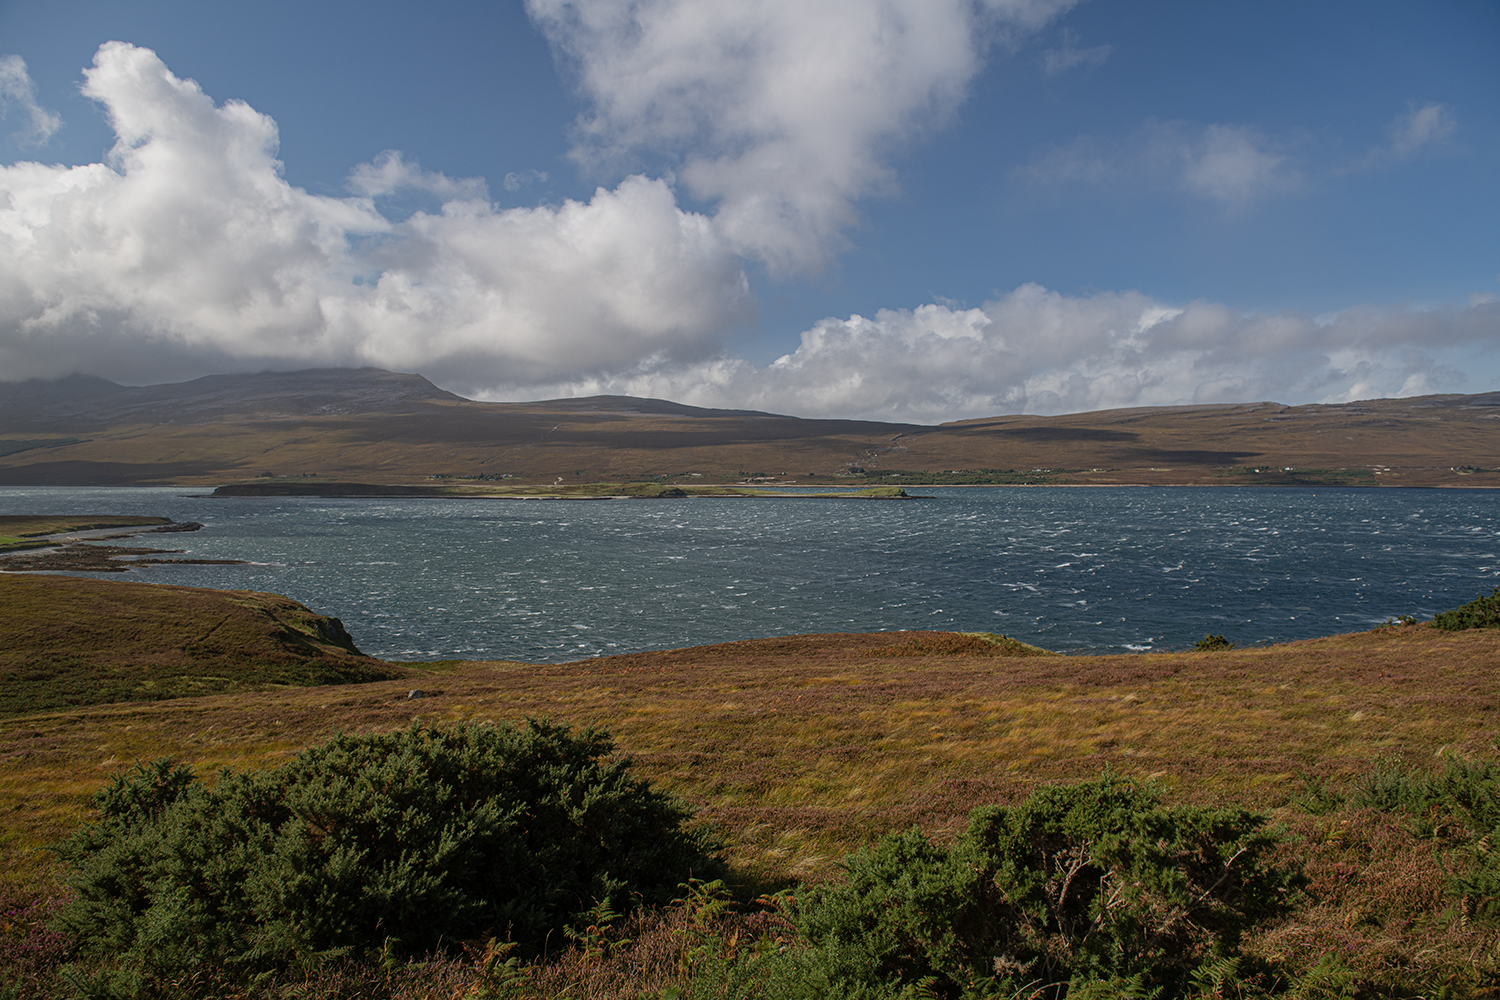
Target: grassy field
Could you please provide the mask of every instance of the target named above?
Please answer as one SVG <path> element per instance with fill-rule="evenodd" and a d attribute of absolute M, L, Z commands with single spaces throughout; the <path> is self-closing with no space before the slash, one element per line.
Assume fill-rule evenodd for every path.
<path fill-rule="evenodd" d="M 1242 801 L 1264 808 L 1282 807 L 1304 792 L 1304 778 L 1346 780 L 1381 761 L 1431 763 L 1442 753 L 1481 754 L 1491 749 L 1500 730 L 1500 636 L 1492 630 L 1446 633 L 1417 625 L 1255 649 L 1114 656 L 1037 656 L 977 636 L 910 632 L 780 638 L 550 665 L 483 663 L 451 665 L 426 677 L 32 712 L 0 720 L 0 825 L 6 879 L 46 879 L 51 864 L 43 847 L 84 819 L 92 790 L 132 761 L 171 755 L 199 769 L 271 765 L 336 732 L 382 731 L 420 720 L 517 720 L 527 715 L 608 728 L 647 777 L 672 789 L 729 834 L 732 861 L 770 882 L 830 875 L 838 857 L 876 834 L 913 825 L 951 833 L 978 803 L 1012 801 L 1039 783 L 1095 776 L 1104 768 L 1160 782 L 1174 799 L 1197 802 Z M 414 685 L 428 696 L 409 700 Z"/>
<path fill-rule="evenodd" d="M 18 934 L 43 934 L 39 916 L 62 886 L 51 845 L 89 818 L 92 793 L 134 762 L 171 756 L 201 772 L 272 766 L 337 733 L 380 732 L 420 722 L 513 722 L 528 716 L 610 730 L 641 776 L 674 792 L 723 833 L 737 878 L 757 891 L 838 877 L 840 858 L 883 834 L 915 825 L 942 838 L 956 834 L 976 805 L 1017 802 L 1042 783 L 1093 778 L 1105 770 L 1156 783 L 1169 802 L 1250 805 L 1286 824 L 1285 861 L 1308 868 L 1309 894 L 1296 913 L 1248 942 L 1251 953 L 1305 972 L 1334 951 L 1379 995 L 1428 996 L 1438 983 L 1453 996 L 1484 996 L 1483 983 L 1500 981 L 1500 933 L 1446 895 L 1447 881 L 1470 857 L 1449 834 L 1427 835 L 1397 816 L 1340 802 L 1374 771 L 1435 770 L 1448 758 L 1493 758 L 1500 729 L 1500 629 L 1444 632 L 1415 623 L 1262 648 L 1107 656 L 1060 656 L 994 633 L 901 632 L 778 637 L 548 665 L 502 662 L 385 665 L 361 656 L 333 622 L 276 595 L 50 577 L 0 577 L 0 631 L 13 640 L 0 653 L 0 898 L 14 901 L 0 944 L 30 955 Z M 624 925 L 605 952 L 576 951 L 526 972 L 526 997 L 633 998 L 680 983 L 686 955 L 705 932 L 701 916 L 686 910 Z M 417 997 L 475 995 L 485 975 L 472 957 L 396 970 L 359 966 L 286 987 L 288 997 Z M 722 925 L 723 935 L 788 933 L 758 909 Z"/>

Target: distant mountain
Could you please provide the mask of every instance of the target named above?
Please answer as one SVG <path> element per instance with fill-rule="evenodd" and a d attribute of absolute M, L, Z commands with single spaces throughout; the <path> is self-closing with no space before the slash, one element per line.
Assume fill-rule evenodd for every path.
<path fill-rule="evenodd" d="M 212 376 L 168 385 L 127 387 L 89 376 L 0 384 L 0 485 L 203 484 L 291 477 L 377 484 L 510 481 L 544 483 L 644 479 L 706 483 L 768 478 L 802 482 L 1062 484 L 1395 485 L 1500 486 L 1500 392 L 1297 406 L 1269 402 L 1120 409 L 1049 417 L 1006 415 L 933 426 L 861 420 L 804 419 L 756 411 L 693 407 L 662 400 L 607 396 L 520 403 L 478 403 L 439 389 L 420 376 L 373 369 Z"/>
<path fill-rule="evenodd" d="M 325 416 L 358 413 L 400 413 L 418 404 L 440 401 L 466 402 L 463 397 L 441 390 L 420 375 L 395 373 L 375 368 L 356 369 L 320 369 L 240 375 L 212 375 L 186 382 L 143 386 L 123 386 L 98 377 L 77 375 L 50 381 L 36 379 L 0 384 L 0 428 L 13 429 L 44 428 L 55 431 L 83 431 L 134 422 L 158 423 L 211 422 L 233 415 L 266 414 Z"/>

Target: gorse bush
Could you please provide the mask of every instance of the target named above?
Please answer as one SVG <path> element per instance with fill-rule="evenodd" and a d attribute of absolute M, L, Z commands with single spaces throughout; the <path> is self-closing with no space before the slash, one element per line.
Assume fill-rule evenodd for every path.
<path fill-rule="evenodd" d="M 1407 768 L 1379 767 L 1354 781 L 1348 801 L 1354 808 L 1370 808 L 1409 815 L 1417 832 L 1424 836 L 1435 836 L 1442 827 L 1450 827 L 1458 839 L 1473 840 L 1500 828 L 1500 762 L 1450 758 L 1442 772 L 1434 774 Z"/>
<path fill-rule="evenodd" d="M 59 926 L 75 935 L 85 955 L 104 958 L 139 986 L 206 965 L 233 977 L 375 951 L 420 954 L 466 939 L 495 937 L 517 941 L 523 953 L 566 944 L 564 930 L 605 908 L 618 912 L 669 901 L 682 881 L 719 872 L 713 841 L 688 827 L 685 807 L 630 775 L 607 735 L 531 721 L 521 729 L 473 725 L 337 738 L 305 751 L 280 768 L 254 773 L 221 772 L 211 786 L 169 761 L 138 765 L 96 795 L 100 817 L 59 846 L 76 898 L 60 913 Z"/>
<path fill-rule="evenodd" d="M 950 848 L 940 847 L 916 830 L 895 834 L 846 860 L 846 883 L 807 891 L 797 900 L 792 917 L 808 946 L 712 963 L 704 968 L 704 995 L 841 998 L 996 997 L 1043 995 L 1185 995 L 1208 978 L 1236 975 L 1239 943 L 1244 932 L 1290 909 L 1303 878 L 1267 860 L 1279 837 L 1259 816 L 1240 809 L 1167 808 L 1146 788 L 1107 774 L 1094 782 L 1041 788 L 1015 808 L 986 807 L 972 812 L 967 832 Z"/>
<path fill-rule="evenodd" d="M 1221 634 L 1209 634 L 1194 643 L 1194 649 L 1198 651 L 1225 651 L 1234 649 L 1234 644 Z"/>
<path fill-rule="evenodd" d="M 1490 596 L 1482 597 L 1456 608 L 1436 615 L 1431 623 L 1435 626 L 1446 631 L 1458 631 L 1470 629 L 1500 627 L 1500 587 L 1496 587 Z"/>

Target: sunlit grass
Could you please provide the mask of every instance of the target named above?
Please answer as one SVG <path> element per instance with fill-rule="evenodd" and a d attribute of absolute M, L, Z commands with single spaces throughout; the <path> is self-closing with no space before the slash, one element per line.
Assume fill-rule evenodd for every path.
<path fill-rule="evenodd" d="M 1243 651 L 1094 657 L 879 656 L 898 636 L 776 640 L 609 658 L 564 665 L 468 664 L 423 679 L 221 696 L 41 713 L 0 723 L 0 835 L 7 878 L 41 878 L 51 867 L 42 847 L 85 817 L 89 794 L 112 774 L 136 760 L 172 755 L 202 771 L 268 766 L 337 731 L 380 731 L 421 721 L 513 721 L 528 715 L 609 729 L 644 776 L 673 790 L 728 834 L 732 861 L 769 879 L 828 875 L 840 855 L 881 833 L 913 824 L 953 833 L 976 804 L 1015 800 L 1039 783 L 1096 776 L 1106 765 L 1125 775 L 1154 779 L 1175 798 L 1198 802 L 1243 801 L 1269 809 L 1289 801 L 1299 772 L 1346 780 L 1382 759 L 1432 760 L 1438 752 L 1478 753 L 1489 749 L 1500 725 L 1492 679 L 1500 662 L 1500 638 L 1493 632 L 1444 633 L 1416 626 Z M 407 700 L 414 685 L 430 697 Z"/>

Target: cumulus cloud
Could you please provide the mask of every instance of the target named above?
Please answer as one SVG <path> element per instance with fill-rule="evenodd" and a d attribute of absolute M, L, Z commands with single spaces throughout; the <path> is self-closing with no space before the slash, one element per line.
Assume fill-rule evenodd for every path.
<path fill-rule="evenodd" d="M 507 172 L 503 179 L 502 186 L 508 191 L 513 193 L 518 192 L 524 187 L 537 182 L 545 182 L 548 178 L 547 172 L 532 170 L 516 172 Z"/>
<path fill-rule="evenodd" d="M 488 202 L 483 182 L 427 172 L 391 151 L 352 171 L 349 198 L 318 197 L 288 184 L 282 176 L 275 122 L 239 101 L 217 105 L 192 81 L 178 78 L 149 50 L 113 41 L 100 47 L 82 90 L 106 110 L 118 139 L 105 162 L 69 167 L 26 162 L 0 167 L 0 370 L 9 378 L 61 375 L 80 368 L 143 381 L 265 366 L 363 364 L 422 370 L 440 379 L 574 378 L 652 357 L 676 363 L 710 355 L 726 330 L 745 317 L 749 292 L 739 263 L 704 216 L 680 210 L 667 183 L 634 176 L 584 202 L 501 211 Z M 378 210 L 377 200 L 407 187 L 441 197 L 442 209 L 390 220 Z"/>
<path fill-rule="evenodd" d="M 1386 168 L 1420 156 L 1452 150 L 1454 137 L 1458 131 L 1458 119 L 1454 108 L 1446 103 L 1409 101 L 1405 111 L 1390 121 L 1386 128 L 1386 141 L 1372 146 L 1363 155 L 1333 167 L 1331 172 L 1336 176 Z"/>
<path fill-rule="evenodd" d="M 591 164 L 633 163 L 638 156 L 664 156 L 693 196 L 716 204 L 715 226 L 739 253 L 763 261 L 777 274 L 818 267 L 843 245 L 843 233 L 856 221 L 856 200 L 894 190 L 894 178 L 884 159 L 896 143 L 942 121 L 953 112 L 979 67 L 986 44 L 1040 28 L 1077 0 L 770 0 L 756 3 L 701 3 L 694 0 L 527 0 L 527 9 L 575 75 L 593 110 L 579 122 L 575 157 Z"/>
<path fill-rule="evenodd" d="M 8 118 L 13 110 L 26 121 L 24 127 L 10 136 L 13 140 L 23 146 L 37 146 L 45 144 L 63 125 L 60 115 L 40 106 L 37 101 L 36 90 L 23 59 L 16 55 L 0 56 L 0 118 Z"/>
<path fill-rule="evenodd" d="M 1456 112 L 1449 104 L 1413 102 L 1386 127 L 1388 139 L 1357 158 L 1343 163 L 1312 159 L 1299 166 L 1292 154 L 1293 141 L 1269 136 L 1252 125 L 1149 120 L 1124 136 L 1085 135 L 1041 153 L 1017 172 L 1020 177 L 1042 185 L 1085 184 L 1128 191 L 1173 190 L 1212 202 L 1233 212 L 1271 196 L 1300 188 L 1308 177 L 1337 177 L 1384 166 L 1449 146 L 1458 129 Z M 1065 47 L 1047 53 L 1049 70 L 1071 50 Z"/>
<path fill-rule="evenodd" d="M 807 416 L 861 417 L 926 423 L 1018 412 L 1049 414 L 1114 407 L 1243 401 L 1322 402 L 1445 391 L 1474 391 L 1463 374 L 1443 359 L 1455 350 L 1495 362 L 1500 302 L 1486 301 L 1435 310 L 1357 308 L 1319 319 L 1295 313 L 1244 313 L 1210 301 L 1171 306 L 1134 292 L 1069 296 L 1029 283 L 977 309 L 937 305 L 822 321 L 803 334 L 798 349 L 763 368 L 733 358 L 684 366 L 648 365 L 617 377 L 546 386 L 537 397 L 613 393 L 663 397 L 704 406 L 746 407 Z"/>
<path fill-rule="evenodd" d="M 1149 121 L 1125 137 L 1115 139 L 1094 135 L 1084 136 L 1045 152 L 1019 171 L 1023 177 L 1042 184 L 1084 183 L 1146 189 L 1167 187 L 1235 209 L 1274 192 L 1296 188 L 1301 178 L 1281 145 L 1251 126 L 1239 125 Z"/>
<path fill-rule="evenodd" d="M 1181 165 L 1182 184 L 1187 190 L 1231 206 L 1239 206 L 1264 193 L 1292 186 L 1295 180 L 1286 172 L 1287 157 L 1275 151 L 1259 131 L 1249 128 L 1214 124 L 1204 129 L 1201 135 L 1181 143 L 1168 142 L 1167 154 L 1174 157 Z"/>

